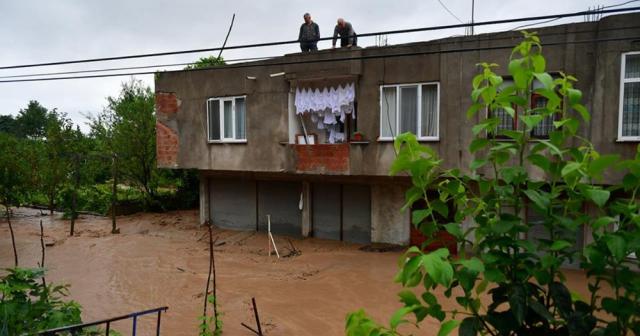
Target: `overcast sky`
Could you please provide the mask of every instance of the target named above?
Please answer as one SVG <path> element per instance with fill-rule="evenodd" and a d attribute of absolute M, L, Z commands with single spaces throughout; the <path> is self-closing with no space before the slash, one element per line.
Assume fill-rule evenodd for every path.
<path fill-rule="evenodd" d="M 235 45 L 296 39 L 303 12 L 310 12 L 315 22 L 319 24 L 322 36 L 331 35 L 337 17 L 342 17 L 351 22 L 358 33 L 459 23 L 435 0 L 370 0 L 278 1 L 158 0 L 0 0 L 0 39 L 2 46 L 0 53 L 0 66 L 135 54 L 221 46 L 232 15 L 236 13 L 236 20 L 227 45 Z M 67 114 L 86 131 L 84 115 L 98 113 L 105 107 L 107 96 L 117 96 L 121 84 L 128 77 L 107 78 L 21 83 L 0 83 L 0 114 L 15 114 L 31 100 L 37 100 L 47 108 L 57 108 Z M 482 21 L 587 10 L 590 6 L 620 4 L 627 0 L 511 0 L 476 0 L 475 21 Z M 189 54 L 184 55 L 72 65 L 6 70 L 0 70 L 0 76 L 113 67 L 191 62 L 206 54 Z M 271 47 L 231 50 L 222 55 L 227 59 L 278 55 L 299 50 L 297 44 Z M 464 34 L 464 29 L 388 36 L 388 44 L 394 44 Z M 461 21 L 469 21 L 471 16 L 471 0 L 441 0 Z M 477 33 L 510 29 L 519 24 L 475 28 Z M 153 75 L 136 76 L 153 88 Z M 360 38 L 359 45 L 374 45 L 374 38 Z M 582 17 L 557 21 L 552 24 L 582 21 Z M 318 47 L 328 48 L 331 41 L 321 41 Z"/>

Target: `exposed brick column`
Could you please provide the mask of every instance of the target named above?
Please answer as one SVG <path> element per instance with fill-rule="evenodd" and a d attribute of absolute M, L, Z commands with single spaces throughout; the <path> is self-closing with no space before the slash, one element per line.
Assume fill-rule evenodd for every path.
<path fill-rule="evenodd" d="M 178 136 L 174 131 L 157 120 L 156 125 L 156 138 L 157 160 L 158 167 L 163 167 L 167 168 L 176 167 L 178 164 L 177 160 L 178 158 L 178 147 L 179 143 Z"/>
<path fill-rule="evenodd" d="M 179 105 L 179 101 L 175 93 L 167 92 L 156 92 L 155 97 L 156 111 L 158 114 L 162 114 L 168 116 L 174 114 L 178 112 Z"/>

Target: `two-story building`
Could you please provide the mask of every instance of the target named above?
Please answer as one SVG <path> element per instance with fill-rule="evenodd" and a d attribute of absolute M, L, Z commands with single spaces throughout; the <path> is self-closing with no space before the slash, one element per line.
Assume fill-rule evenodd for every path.
<path fill-rule="evenodd" d="M 157 150 L 159 168 L 194 168 L 200 171 L 200 221 L 210 220 L 219 227 L 242 230 L 265 230 L 268 214 L 275 234 L 310 236 L 363 243 L 376 242 L 407 244 L 421 239 L 410 223 L 410 210 L 401 212 L 409 177 L 389 177 L 389 168 L 395 156 L 392 140 L 397 133 L 413 131 L 424 143 L 436 149 L 447 167 L 467 168 L 474 157 L 466 150 L 473 138 L 471 128 L 482 116 L 469 121 L 465 112 L 471 104 L 471 83 L 481 61 L 501 64 L 497 72 L 508 76 L 506 66 L 513 46 L 521 40 L 520 32 L 510 31 L 390 46 L 331 50 L 292 54 L 266 60 L 195 70 L 160 72 L 156 80 Z M 542 41 L 549 72 L 563 72 L 575 75 L 593 119 L 579 131 L 591 140 L 602 153 L 620 153 L 624 158 L 633 155 L 640 137 L 640 24 L 640 13 L 605 17 L 598 22 L 578 23 L 536 29 Z M 553 126 L 548 122 L 535 129 L 534 136 L 544 138 Z M 517 121 L 503 114 L 501 128 L 515 128 Z M 608 175 L 603 183 L 616 182 L 619 176 Z M 586 234 L 576 239 L 579 247 Z"/>

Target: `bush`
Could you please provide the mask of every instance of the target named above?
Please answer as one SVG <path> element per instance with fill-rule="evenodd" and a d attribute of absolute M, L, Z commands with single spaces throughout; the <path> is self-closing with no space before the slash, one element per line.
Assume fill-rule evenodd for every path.
<path fill-rule="evenodd" d="M 68 295 L 68 286 L 63 286 L 50 284 L 45 286 L 40 282 L 45 273 L 43 269 L 28 269 L 14 268 L 7 270 L 8 274 L 0 279 L 0 336 L 30 335 L 43 330 L 81 323 L 81 306 L 74 301 L 64 301 L 63 298 Z"/>
<path fill-rule="evenodd" d="M 600 155 L 588 140 L 577 134 L 581 121 L 588 122 L 590 117 L 581 101 L 582 93 L 573 87 L 576 78 L 562 73 L 555 79 L 546 72 L 540 41 L 536 35 L 525 33 L 524 41 L 514 48 L 508 68 L 514 82 L 510 85 L 493 72 L 494 64 L 481 64 L 484 71 L 473 79 L 472 105 L 467 113 L 470 117 L 481 111 L 489 111 L 489 115 L 471 129 L 475 137 L 468 149 L 477 156 L 470 166 L 470 175 L 456 169 L 444 170 L 435 151 L 419 143 L 413 134 L 400 134 L 394 144 L 398 155 L 391 168 L 392 174 L 409 173 L 413 185 L 406 193 L 406 209 L 418 201 L 427 203 L 426 209 L 413 211 L 412 223 L 428 237 L 443 229 L 457 238 L 461 245 L 461 254 L 453 257 L 446 248 L 427 253 L 415 246 L 408 249 L 399 262 L 400 268 L 395 280 L 407 288 L 398 294 L 403 305 L 391 318 L 389 327 L 380 326 L 361 311 L 348 315 L 346 329 L 348 335 L 399 335 L 398 326 L 409 322 L 408 316 L 412 315 L 417 325 L 429 316 L 441 322 L 439 336 L 448 334 L 457 328 L 460 335 L 640 335 L 640 283 L 637 271 L 640 267 L 639 260 L 628 256 L 640 253 L 640 208 L 637 197 L 640 186 L 640 147 L 635 158 L 622 162 L 617 155 Z M 585 300 L 568 289 L 560 266 L 578 260 L 587 272 L 591 297 Z M 524 207 L 530 207 L 540 218 L 549 239 L 528 240 L 525 236 L 534 227 L 524 216 Z M 597 184 L 612 165 L 625 173 L 622 183 L 605 188 Z M 555 120 L 548 140 L 532 140 L 532 130 L 549 116 Z M 520 121 L 518 130 L 503 130 L 498 127 L 500 119 L 492 116 L 497 109 Z M 575 249 L 575 236 L 583 225 L 592 232 L 593 241 L 582 250 Z M 435 293 L 440 288 L 447 298 L 455 298 L 456 309 L 445 311 Z M 531 107 L 532 92 L 547 99 L 544 106 Z M 535 180 L 528 173 L 535 169 L 542 171 L 546 181 Z M 584 204 L 596 205 L 599 214 L 585 214 Z M 462 224 L 465 218 L 472 218 L 476 224 L 469 229 Z M 613 296 L 601 291 L 603 283 L 613 289 Z M 533 90 L 534 80 L 541 84 Z M 455 213 L 449 214 L 451 204 Z M 487 297 L 487 305 L 480 298 Z"/>

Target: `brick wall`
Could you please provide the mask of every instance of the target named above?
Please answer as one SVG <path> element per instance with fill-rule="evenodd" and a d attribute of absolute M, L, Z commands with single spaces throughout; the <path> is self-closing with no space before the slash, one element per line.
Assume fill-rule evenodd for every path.
<path fill-rule="evenodd" d="M 156 92 L 155 96 L 156 110 L 158 114 L 170 115 L 178 112 L 179 105 L 179 101 L 176 94 L 174 93 L 160 92 Z"/>
<path fill-rule="evenodd" d="M 349 169 L 349 144 L 317 144 L 315 145 L 295 145 L 296 157 L 296 170 L 300 172 L 327 173 L 348 173 Z"/>
<path fill-rule="evenodd" d="M 178 135 L 171 129 L 158 121 L 156 123 L 156 139 L 157 161 L 158 167 L 173 167 L 177 166 L 178 146 Z"/>

